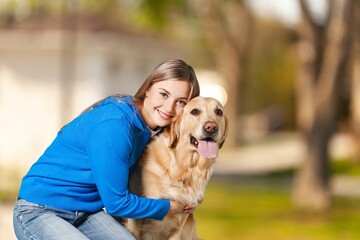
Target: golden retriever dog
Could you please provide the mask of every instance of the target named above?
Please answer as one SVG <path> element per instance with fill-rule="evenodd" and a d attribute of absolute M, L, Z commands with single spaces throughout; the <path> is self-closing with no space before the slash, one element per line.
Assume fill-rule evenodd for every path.
<path fill-rule="evenodd" d="M 203 200 L 206 186 L 212 174 L 213 166 L 219 150 L 222 146 L 225 140 L 227 132 L 227 119 L 224 113 L 223 107 L 217 100 L 210 98 L 196 97 L 187 103 L 182 114 L 169 126 L 160 134 L 154 137 L 147 147 L 130 177 L 129 184 L 130 191 L 140 196 L 161 199 L 171 199 L 189 205 L 197 205 Z M 196 233 L 195 222 L 193 214 L 178 213 L 174 214 L 169 213 L 162 221 L 147 219 L 127 219 L 124 224 L 127 229 L 138 239 L 154 239 L 158 240 L 179 239 L 184 239 L 188 240 L 197 239 Z"/>

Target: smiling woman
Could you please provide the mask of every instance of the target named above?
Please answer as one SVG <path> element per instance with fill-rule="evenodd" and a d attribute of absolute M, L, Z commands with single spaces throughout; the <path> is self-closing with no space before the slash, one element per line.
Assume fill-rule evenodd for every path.
<path fill-rule="evenodd" d="M 149 127 L 154 130 L 158 127 L 163 127 L 169 125 L 175 116 L 178 116 L 182 111 L 184 107 L 189 99 L 189 95 L 191 88 L 191 84 L 187 81 L 162 81 L 153 84 L 146 92 L 145 100 L 143 104 L 136 104 L 140 112 L 144 119 L 148 124 Z"/>
<path fill-rule="evenodd" d="M 134 96 L 114 95 L 101 100 L 89 107 L 82 113 L 59 131 L 55 139 L 23 178 L 14 211 L 14 229 L 18 239 L 50 239 L 56 236 L 63 236 L 69 239 L 133 239 L 132 235 L 110 216 L 133 218 L 147 218 L 161 220 L 169 213 L 181 213 L 191 211 L 195 206 L 188 206 L 168 199 L 153 199 L 140 197 L 129 192 L 128 187 L 129 174 L 136 164 L 140 155 L 152 136 L 152 130 L 157 130 L 170 124 L 173 118 L 180 114 L 188 101 L 199 95 L 199 86 L 193 68 L 181 60 L 169 60 L 155 68 Z M 44 220 L 44 215 L 50 216 Z"/>

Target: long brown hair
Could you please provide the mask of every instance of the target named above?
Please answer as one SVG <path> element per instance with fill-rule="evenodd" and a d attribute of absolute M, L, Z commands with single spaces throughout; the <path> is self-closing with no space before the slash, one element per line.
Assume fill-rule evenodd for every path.
<path fill-rule="evenodd" d="M 140 87 L 134 96 L 132 96 L 134 103 L 143 103 L 147 91 L 154 83 L 167 80 L 182 81 L 189 81 L 191 86 L 191 92 L 190 90 L 189 100 L 200 95 L 200 87 L 195 73 L 192 67 L 182 60 L 178 59 L 172 59 L 164 62 L 157 66 L 149 75 L 144 82 Z M 81 114 L 86 112 L 90 110 L 96 106 L 104 101 L 108 97 L 120 98 L 127 95 L 120 94 L 116 94 L 107 97 L 96 102 L 81 112 Z"/>
<path fill-rule="evenodd" d="M 146 79 L 140 87 L 134 96 L 133 95 L 134 102 L 143 102 L 145 98 L 146 92 L 154 83 L 167 80 L 184 81 L 189 81 L 191 86 L 191 92 L 190 90 L 189 100 L 200 95 L 200 89 L 198 81 L 195 73 L 192 67 L 182 60 L 176 59 L 172 59 L 174 60 L 169 60 L 162 63 L 155 68 Z"/>

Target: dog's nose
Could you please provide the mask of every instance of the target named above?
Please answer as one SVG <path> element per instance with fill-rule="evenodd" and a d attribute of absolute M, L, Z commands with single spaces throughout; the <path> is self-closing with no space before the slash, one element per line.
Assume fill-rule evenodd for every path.
<path fill-rule="evenodd" d="M 216 123 L 215 122 L 211 122 L 209 121 L 205 123 L 203 128 L 204 128 L 205 131 L 209 133 L 215 133 L 218 129 L 218 127 Z"/>

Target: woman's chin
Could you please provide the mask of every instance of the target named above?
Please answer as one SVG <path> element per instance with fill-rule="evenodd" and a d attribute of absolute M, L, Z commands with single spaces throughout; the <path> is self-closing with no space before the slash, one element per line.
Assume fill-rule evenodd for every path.
<path fill-rule="evenodd" d="M 156 122 L 157 126 L 161 127 L 165 127 L 171 124 L 172 120 L 173 119 L 168 120 L 160 119 L 157 121 Z"/>

